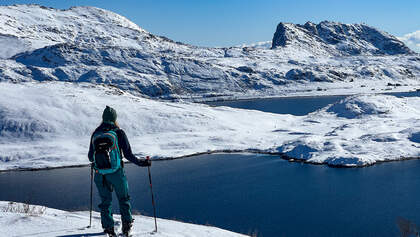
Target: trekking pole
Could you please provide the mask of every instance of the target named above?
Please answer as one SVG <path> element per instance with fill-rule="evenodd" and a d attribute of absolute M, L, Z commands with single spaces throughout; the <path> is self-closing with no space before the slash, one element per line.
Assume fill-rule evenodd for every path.
<path fill-rule="evenodd" d="M 89 227 L 90 229 L 92 221 L 92 217 L 93 201 L 93 193 L 92 195 L 93 189 L 93 164 L 91 164 L 91 169 L 90 176 L 91 180 L 90 185 L 90 217 L 88 229 Z"/>
<path fill-rule="evenodd" d="M 156 213 L 155 203 L 154 198 L 152 186 L 152 180 L 151 175 L 150 166 L 148 166 L 148 173 L 150 186 L 151 192 L 152 202 L 154 214 L 155 227 L 155 231 L 153 232 L 157 232 L 157 228 Z M 148 156 L 145 158 L 148 160 L 150 160 L 150 157 Z"/>

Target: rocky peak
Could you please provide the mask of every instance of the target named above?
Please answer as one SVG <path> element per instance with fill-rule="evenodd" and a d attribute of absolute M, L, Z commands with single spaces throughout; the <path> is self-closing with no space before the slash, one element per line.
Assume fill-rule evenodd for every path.
<path fill-rule="evenodd" d="M 283 23 L 279 23 L 272 41 L 272 48 L 286 47 L 290 45 L 311 51 L 313 49 L 320 50 L 335 56 L 344 55 L 383 55 L 412 54 L 413 52 L 406 45 L 395 37 L 387 33 L 365 24 L 344 24 L 336 22 L 327 21 L 323 21 L 318 24 L 308 22 L 303 25 L 299 24 Z"/>

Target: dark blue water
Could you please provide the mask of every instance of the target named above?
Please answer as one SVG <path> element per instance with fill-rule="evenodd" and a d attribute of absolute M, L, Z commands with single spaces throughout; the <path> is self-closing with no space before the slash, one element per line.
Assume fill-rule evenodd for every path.
<path fill-rule="evenodd" d="M 373 167 L 341 169 L 297 163 L 290 163 L 274 156 L 261 156 L 242 154 L 215 154 L 177 160 L 154 162 L 152 168 L 153 182 L 159 217 L 201 224 L 208 224 L 234 231 L 244 233 L 258 232 L 260 237 L 301 236 L 399 236 L 395 218 L 402 216 L 420 225 L 420 161 L 416 160 L 378 164 Z M 46 171 L 0 173 L 0 200 L 27 201 L 52 207 L 69 210 L 88 209 L 89 197 L 89 168 L 71 168 Z M 152 210 L 146 169 L 127 164 L 126 169 L 134 209 L 151 216 Z M 95 206 L 99 203 L 95 189 Z"/>
<path fill-rule="evenodd" d="M 234 108 L 257 110 L 265 112 L 275 113 L 282 114 L 290 114 L 298 116 L 302 116 L 315 111 L 340 100 L 345 98 L 347 96 L 325 96 L 323 97 L 306 97 L 276 98 L 256 99 L 248 100 L 224 101 L 206 102 L 206 104 L 214 106 L 226 106 Z"/>
<path fill-rule="evenodd" d="M 335 103 L 348 96 L 310 96 L 308 97 L 301 97 L 279 98 L 252 99 L 250 100 L 222 101 L 210 102 L 206 102 L 206 104 L 214 106 L 226 106 L 234 108 L 257 110 L 265 112 L 275 113 L 282 114 L 290 114 L 298 116 L 302 116 L 315 111 L 324 107 L 330 104 Z M 420 97 L 420 91 L 415 91 L 413 92 L 409 92 L 387 93 L 386 94 L 395 96 L 400 97 Z"/>

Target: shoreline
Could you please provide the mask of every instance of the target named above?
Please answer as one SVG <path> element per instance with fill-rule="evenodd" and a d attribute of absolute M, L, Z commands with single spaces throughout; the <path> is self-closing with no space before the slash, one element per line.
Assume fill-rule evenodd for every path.
<path fill-rule="evenodd" d="M 376 161 L 372 164 L 356 165 L 345 165 L 321 163 L 311 162 L 303 159 L 291 157 L 279 152 L 274 152 L 264 151 L 253 149 L 246 149 L 242 150 L 218 150 L 203 152 L 199 152 L 191 154 L 181 156 L 177 157 L 164 157 L 152 159 L 152 161 L 166 161 L 182 159 L 193 158 L 197 156 L 203 155 L 220 154 L 237 154 L 241 153 L 248 154 L 260 154 L 264 155 L 277 156 L 281 159 L 290 162 L 301 163 L 311 165 L 323 165 L 327 166 L 331 168 L 363 168 L 381 164 L 385 163 L 406 161 L 409 160 L 416 160 L 420 159 L 420 157 L 402 157 L 398 159 L 392 160 Z M 78 165 L 71 165 L 52 167 L 30 168 L 19 168 L 4 170 L 0 170 L 0 174 L 9 172 L 32 171 L 42 171 L 59 169 L 76 168 L 88 167 L 91 164 L 80 164 Z M 124 161 L 124 164 L 129 164 L 132 162 Z"/>
<path fill-rule="evenodd" d="M 420 92 L 420 84 L 415 84 L 396 86 L 395 84 L 391 85 L 385 85 L 380 88 L 374 87 L 378 85 L 365 85 L 362 87 L 357 87 L 361 84 L 349 85 L 347 87 L 331 88 L 325 88 L 321 90 L 315 88 L 303 90 L 287 91 L 272 91 L 267 95 L 262 92 L 255 94 L 237 93 L 239 94 L 221 95 L 183 96 L 176 97 L 176 95 L 171 95 L 160 97 L 151 97 L 140 93 L 134 90 L 124 90 L 112 84 L 94 84 L 85 82 L 81 83 L 66 81 L 30 81 L 18 83 L 4 81 L 0 83 L 23 84 L 36 84 L 59 83 L 70 84 L 88 88 L 95 87 L 105 87 L 103 88 L 118 90 L 129 95 L 142 98 L 160 102 L 185 102 L 203 104 L 215 102 L 225 102 L 236 101 L 257 100 L 282 99 L 296 99 L 303 98 L 324 97 L 337 96 L 335 97 L 345 96 L 366 95 L 364 94 L 375 95 L 399 93 L 413 93 Z M 361 90 L 355 90 L 355 88 L 364 88 Z M 210 106 L 214 105 L 208 104 Z"/>
<path fill-rule="evenodd" d="M 380 163 L 386 162 L 406 160 L 419 159 L 417 151 L 411 154 L 407 154 L 408 157 L 399 157 L 398 153 L 394 154 L 395 156 L 389 158 L 393 159 L 382 161 L 366 161 L 370 163 L 364 164 L 329 164 L 325 162 L 316 163 L 299 158 L 289 157 L 282 153 L 275 151 L 274 148 L 270 148 L 264 147 L 259 149 L 247 148 L 243 146 L 238 149 L 225 149 L 209 150 L 200 152 L 200 149 L 196 149 L 184 152 L 181 152 L 184 154 L 177 156 L 169 156 L 173 154 L 168 153 L 164 156 L 157 155 L 153 160 L 155 161 L 180 159 L 202 155 L 218 153 L 248 153 L 272 155 L 279 156 L 279 158 L 293 162 L 299 162 L 318 165 L 326 165 L 332 167 L 342 168 L 363 167 L 369 166 Z M 50 164 L 38 164 L 38 167 L 34 167 L 34 163 L 22 166 L 19 164 L 4 167 L 0 167 L 0 173 L 11 171 L 27 171 L 48 170 L 62 168 L 73 168 L 90 166 L 87 161 L 86 164 L 84 160 L 81 156 L 77 158 L 78 162 L 66 162 L 67 165 L 62 164 L 57 166 L 47 166 Z M 392 90 L 383 90 L 379 93 L 378 90 L 372 91 L 369 89 L 369 93 L 365 93 L 358 91 L 354 91 L 347 90 L 350 94 L 348 95 L 366 94 L 413 93 L 417 97 L 420 90 L 413 86 L 409 87 L 405 86 L 393 87 Z M 327 95 L 323 94 L 317 95 L 283 96 L 269 97 L 260 97 L 253 99 L 243 97 L 242 98 L 235 98 L 235 101 L 246 100 L 280 99 L 295 98 L 317 98 L 329 96 L 347 96 L 343 93 L 337 94 Z M 84 83 L 80 84 L 71 82 L 65 82 L 62 84 L 71 85 L 77 85 L 74 87 L 97 87 L 88 83 Z M 46 84 L 41 82 L 27 82 L 30 84 Z M 109 88 L 109 86 L 103 85 L 98 86 L 104 89 Z M 179 150 L 180 147 L 174 146 L 175 150 Z M 135 95 L 128 93 L 126 94 L 131 94 L 128 98 Z M 209 105 L 211 108 L 217 105 Z M 207 148 L 201 147 L 203 151 Z M 152 101 L 157 101 L 157 99 L 152 99 Z M 274 144 L 274 140 L 269 144 Z M 46 82 L 49 83 L 57 83 L 55 82 Z M 27 83 L 22 83 L 23 85 Z"/>
<path fill-rule="evenodd" d="M 321 91 L 325 93 L 319 93 L 315 90 L 307 91 L 302 91 L 290 93 L 292 95 L 227 95 L 223 95 L 211 97 L 191 98 L 193 97 L 175 98 L 155 98 L 151 97 L 147 99 L 162 101 L 163 102 L 182 102 L 182 101 L 194 103 L 205 104 L 212 106 L 215 106 L 210 103 L 224 102 L 243 101 L 251 100 L 290 99 L 310 98 L 317 97 L 343 97 L 359 95 L 384 95 L 396 93 L 413 93 L 420 92 L 420 85 L 416 85 L 414 86 L 410 86 L 410 88 L 405 88 L 408 86 L 401 86 L 402 88 L 397 87 L 374 90 L 362 91 L 348 91 L 344 88 L 343 92 L 341 88 L 335 89 L 328 89 Z M 365 87 L 368 89 L 375 89 L 372 87 Z M 327 92 L 331 91 L 331 93 Z"/>

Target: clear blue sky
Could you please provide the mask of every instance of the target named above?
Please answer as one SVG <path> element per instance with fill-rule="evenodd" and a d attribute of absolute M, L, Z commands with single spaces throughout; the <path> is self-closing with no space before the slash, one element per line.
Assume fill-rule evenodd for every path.
<path fill-rule="evenodd" d="M 318 0 L 314 1 L 294 0 L 168 0 L 90 0 L 83 1 L 77 0 L 59 0 L 51 1 L 43 0 L 37 1 L 17 0 L 13 1 L 1 0 L 0 5 L 14 4 L 34 3 L 46 6 L 63 9 L 73 6 L 93 6 L 113 11 L 126 17 L 151 33 L 165 36 L 174 40 L 201 46 L 229 46 L 255 42 L 271 40 L 276 26 L 280 22 L 304 23 L 310 21 L 317 23 L 323 20 L 339 21 L 345 23 L 359 23 L 363 22 L 398 36 L 420 30 L 420 0 L 349 0 L 345 1 L 335 0 Z"/>

